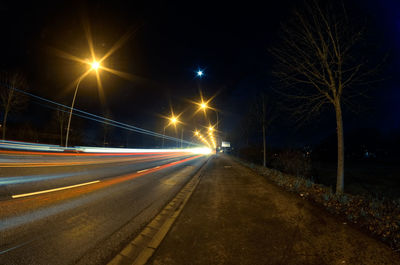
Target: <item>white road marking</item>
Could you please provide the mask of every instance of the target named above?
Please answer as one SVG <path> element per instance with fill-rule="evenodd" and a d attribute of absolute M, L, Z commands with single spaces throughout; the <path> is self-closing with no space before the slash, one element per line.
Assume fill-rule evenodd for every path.
<path fill-rule="evenodd" d="M 14 195 L 12 195 L 12 198 L 17 198 L 31 196 L 39 194 L 47 193 L 62 190 L 69 189 L 82 186 L 88 185 L 100 182 L 100 180 L 95 180 L 97 181 L 93 181 L 79 184 L 68 186 L 52 189 L 40 191 L 29 193 Z"/>
<path fill-rule="evenodd" d="M 25 242 L 13 247 L 0 251 L 0 255 L 4 254 L 5 253 L 18 248 L 28 244 L 35 240 L 36 239 L 32 239 L 32 240 Z"/>
<path fill-rule="evenodd" d="M 149 170 L 150 169 L 146 169 L 142 170 L 136 172 L 138 173 L 141 173 Z"/>

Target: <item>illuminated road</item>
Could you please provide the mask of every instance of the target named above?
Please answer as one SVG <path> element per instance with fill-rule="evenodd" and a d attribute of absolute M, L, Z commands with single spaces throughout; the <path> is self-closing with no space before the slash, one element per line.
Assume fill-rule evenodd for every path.
<path fill-rule="evenodd" d="M 189 152 L 170 152 L 99 153 L 57 153 L 22 151 L 0 151 L 0 264 L 75 264 L 80 262 L 84 264 L 101 264 L 110 260 L 135 234 L 145 224 L 158 213 L 161 209 L 205 162 L 208 156 Z"/>

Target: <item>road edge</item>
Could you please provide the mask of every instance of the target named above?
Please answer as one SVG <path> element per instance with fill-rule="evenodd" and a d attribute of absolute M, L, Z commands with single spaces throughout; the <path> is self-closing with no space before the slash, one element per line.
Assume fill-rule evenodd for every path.
<path fill-rule="evenodd" d="M 140 265 L 144 265 L 152 256 L 165 237 L 180 214 L 200 181 L 202 174 L 212 157 L 209 157 L 207 160 L 197 172 L 184 186 L 166 206 L 157 214 L 131 242 L 110 261 L 107 265 L 120 265 L 125 264 Z"/>

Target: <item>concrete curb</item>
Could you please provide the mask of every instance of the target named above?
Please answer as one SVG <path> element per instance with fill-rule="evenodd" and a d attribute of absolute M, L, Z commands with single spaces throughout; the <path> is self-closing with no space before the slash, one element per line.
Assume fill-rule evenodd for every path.
<path fill-rule="evenodd" d="M 192 178 L 162 210 L 140 233 L 136 238 L 132 241 L 118 254 L 107 264 L 109 265 L 144 265 L 149 260 L 164 238 L 181 212 L 197 186 L 200 180 L 201 175 L 204 169 L 211 159 L 208 159 L 196 174 Z"/>

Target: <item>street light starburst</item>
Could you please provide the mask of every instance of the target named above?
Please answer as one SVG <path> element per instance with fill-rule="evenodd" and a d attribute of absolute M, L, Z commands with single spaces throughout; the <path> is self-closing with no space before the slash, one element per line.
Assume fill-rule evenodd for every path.
<path fill-rule="evenodd" d="M 93 40 L 90 28 L 88 21 L 84 18 L 83 23 L 85 34 L 87 41 L 90 59 L 79 58 L 78 56 L 69 53 L 52 47 L 50 49 L 54 54 L 65 59 L 88 65 L 89 69 L 78 77 L 74 81 L 70 86 L 75 86 L 78 81 L 82 79 L 93 71 L 96 73 L 96 77 L 101 101 L 103 104 L 105 98 L 102 84 L 98 70 L 103 70 L 112 74 L 128 80 L 135 81 L 133 80 L 144 79 L 137 76 L 124 72 L 120 71 L 107 67 L 105 63 L 106 59 L 110 57 L 114 53 L 120 49 L 131 36 L 133 32 L 129 31 L 125 34 L 113 44 L 111 48 L 100 57 L 96 54 L 95 49 L 93 44 Z"/>
<path fill-rule="evenodd" d="M 94 61 L 91 63 L 91 67 L 92 69 L 97 71 L 100 67 L 100 63 L 96 61 Z"/>

